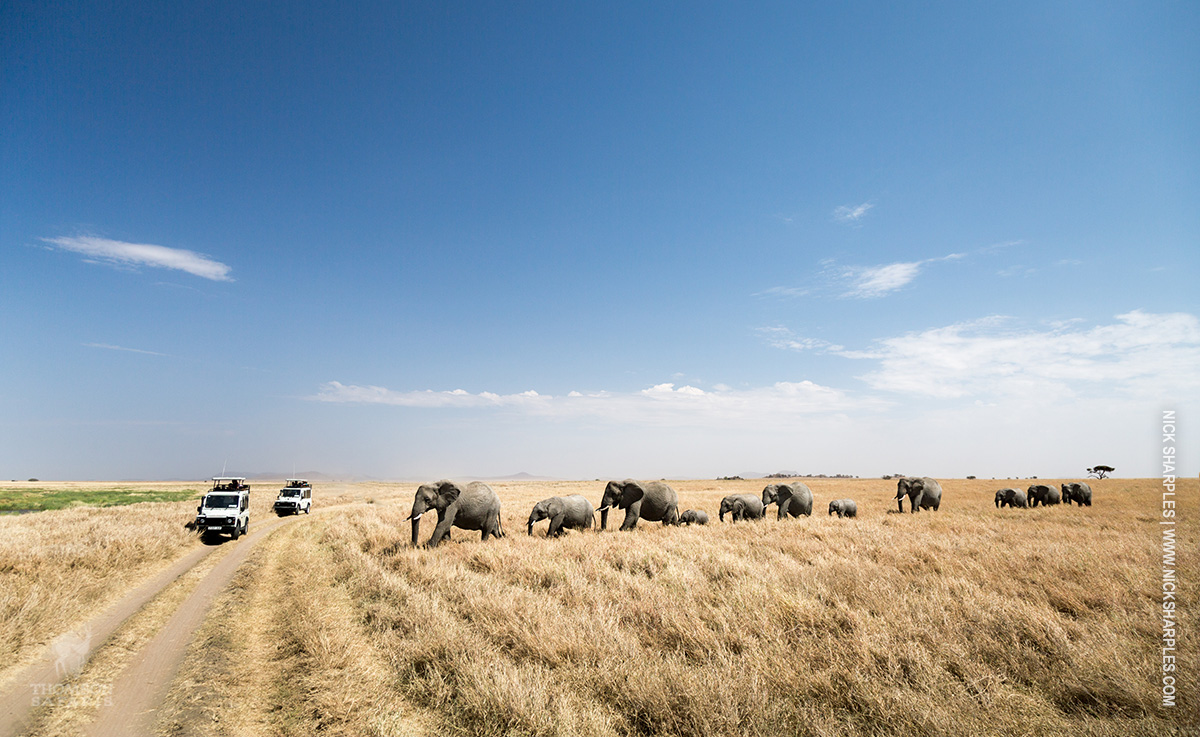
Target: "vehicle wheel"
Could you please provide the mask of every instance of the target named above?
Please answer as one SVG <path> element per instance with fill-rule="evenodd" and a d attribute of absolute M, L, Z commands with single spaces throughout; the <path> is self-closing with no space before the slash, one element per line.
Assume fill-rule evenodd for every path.
<path fill-rule="evenodd" d="M 310 506 L 305 508 L 304 512 L 306 513 L 304 514 L 309 514 L 311 511 L 311 504 Z"/>
<path fill-rule="evenodd" d="M 248 532 L 249 520 L 247 519 L 243 526 L 242 530 L 242 534 L 244 535 L 248 534 Z"/>
<path fill-rule="evenodd" d="M 235 525 L 231 534 L 231 539 L 235 541 L 239 539 L 240 533 L 239 527 L 235 523 Z"/>

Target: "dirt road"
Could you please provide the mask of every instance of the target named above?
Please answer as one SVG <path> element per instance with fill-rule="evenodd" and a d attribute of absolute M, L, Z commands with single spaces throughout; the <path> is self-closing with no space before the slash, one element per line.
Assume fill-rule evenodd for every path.
<path fill-rule="evenodd" d="M 204 619 L 214 598 L 223 590 L 259 541 L 296 518 L 276 518 L 251 526 L 250 534 L 218 546 L 198 547 L 74 632 L 66 633 L 49 646 L 43 656 L 8 682 L 0 694 L 0 735 L 19 735 L 28 732 L 38 715 L 37 708 L 52 709 L 57 704 L 80 700 L 68 682 L 98 650 L 104 648 L 111 635 L 172 583 L 216 552 L 222 557 L 177 608 L 157 634 L 130 658 L 130 665 L 115 678 L 95 712 L 95 720 L 85 732 L 91 735 L 129 735 L 150 734 L 155 714 L 184 655 L 193 633 Z"/>

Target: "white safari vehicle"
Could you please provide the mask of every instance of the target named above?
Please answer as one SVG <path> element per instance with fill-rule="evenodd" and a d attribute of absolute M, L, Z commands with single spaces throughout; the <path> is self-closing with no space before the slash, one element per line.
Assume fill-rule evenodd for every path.
<path fill-rule="evenodd" d="M 194 526 L 203 535 L 228 534 L 234 540 L 248 532 L 249 514 L 249 488 L 243 477 L 214 477 L 212 489 L 203 497 Z"/>
<path fill-rule="evenodd" d="M 310 513 L 312 502 L 311 497 L 312 486 L 307 479 L 287 479 L 284 488 L 280 490 L 277 498 L 274 503 L 274 511 L 280 516 L 289 514 Z"/>

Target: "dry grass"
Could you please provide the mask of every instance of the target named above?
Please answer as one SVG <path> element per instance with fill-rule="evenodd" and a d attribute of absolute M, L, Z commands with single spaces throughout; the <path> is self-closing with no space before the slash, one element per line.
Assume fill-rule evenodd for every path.
<path fill-rule="evenodd" d="M 79 507 L 21 515 L 0 515 L 0 652 L 7 654 L 0 665 L 0 681 L 30 659 L 39 648 L 86 619 L 199 544 L 196 534 L 183 526 L 195 516 L 196 501 L 177 502 L 141 503 L 116 507 Z M 176 492 L 197 488 L 197 482 L 173 482 L 148 484 L 60 483 L 41 482 L 40 486 L 77 490 L 85 497 L 91 494 L 101 496 L 113 490 L 143 487 Z M 271 509 L 278 483 L 251 483 L 252 521 L 274 517 Z M 326 505 L 356 498 L 359 491 L 342 484 L 323 488 L 318 484 L 315 504 Z M 33 489 L 39 484 L 24 484 Z"/>
<path fill-rule="evenodd" d="M 891 514 L 894 484 L 879 480 L 813 480 L 817 514 L 810 519 L 738 523 L 678 529 L 647 524 L 630 533 L 573 533 L 558 541 L 524 536 L 522 523 L 531 505 L 545 496 L 578 492 L 598 500 L 603 482 L 497 484 L 509 538 L 481 545 L 477 535 L 456 530 L 454 542 L 430 551 L 409 548 L 406 515 L 414 485 L 381 486 L 372 492 L 380 503 L 311 522 L 308 536 L 293 529 L 291 553 L 318 578 L 307 588 L 284 579 L 280 611 L 296 612 L 301 631 L 278 629 L 283 655 L 261 665 L 276 675 L 273 733 L 396 734 L 406 714 L 422 710 L 438 734 L 528 735 L 1163 734 L 1190 721 L 1200 703 L 1191 684 L 1174 711 L 1158 708 L 1159 565 L 1158 492 L 1155 480 L 1097 482 L 1095 507 L 996 511 L 991 497 L 1006 481 L 950 481 L 939 513 Z M 714 512 L 724 493 L 762 489 L 760 482 L 674 482 L 682 504 Z M 1195 625 L 1196 530 L 1193 522 L 1181 538 L 1183 631 Z M 856 498 L 861 518 L 840 521 L 822 514 L 830 498 Z M 1181 672 L 1197 674 L 1196 653 L 1183 653 Z"/>

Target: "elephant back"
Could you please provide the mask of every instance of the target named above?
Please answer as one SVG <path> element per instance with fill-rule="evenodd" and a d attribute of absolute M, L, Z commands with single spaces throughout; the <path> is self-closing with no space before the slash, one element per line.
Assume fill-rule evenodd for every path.
<path fill-rule="evenodd" d="M 813 495 L 808 486 L 801 482 L 794 482 L 788 485 L 791 493 L 791 498 L 789 504 L 789 511 L 795 515 L 811 515 L 813 507 Z"/>

